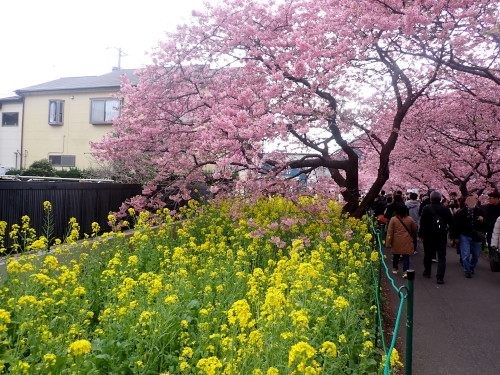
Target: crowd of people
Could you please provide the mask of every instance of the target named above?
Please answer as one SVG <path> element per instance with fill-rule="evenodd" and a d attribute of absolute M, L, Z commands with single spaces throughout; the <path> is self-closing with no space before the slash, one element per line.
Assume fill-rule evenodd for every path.
<path fill-rule="evenodd" d="M 436 278 L 437 284 L 444 284 L 444 278 L 446 270 L 446 249 L 449 244 L 456 247 L 466 278 L 472 278 L 479 260 L 482 248 L 487 247 L 492 271 L 496 272 L 500 271 L 500 194 L 497 190 L 487 194 L 489 203 L 481 203 L 476 196 L 472 195 L 459 198 L 457 193 L 451 192 L 448 199 L 439 192 L 434 190 L 420 196 L 414 192 L 403 193 L 399 191 L 386 195 L 383 190 L 372 206 L 372 210 L 380 225 L 385 241 L 385 246 L 389 247 L 393 256 L 393 273 L 397 275 L 401 258 L 403 262 L 403 277 L 407 277 L 407 271 L 410 267 L 410 255 L 417 253 L 419 241 L 423 244 L 424 254 L 424 268 L 423 275 L 426 279 L 431 277 L 433 261 L 437 263 Z"/>

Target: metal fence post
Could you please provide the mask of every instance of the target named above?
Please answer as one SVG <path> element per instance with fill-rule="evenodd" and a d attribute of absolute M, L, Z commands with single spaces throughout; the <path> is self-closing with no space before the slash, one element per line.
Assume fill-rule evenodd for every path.
<path fill-rule="evenodd" d="M 405 375 L 412 375 L 412 351 L 413 329 L 413 307 L 414 287 L 415 271 L 410 269 L 407 272 L 407 287 L 408 291 L 407 298 L 406 340 L 406 347 L 405 360 L 406 364 L 405 368 Z"/>
<path fill-rule="evenodd" d="M 377 296 L 377 300 L 380 300 L 381 283 L 382 275 L 382 258 L 379 253 L 378 275 L 377 288 L 376 292 Z M 378 311 L 377 314 L 377 322 L 375 336 L 378 340 L 378 337 L 379 331 L 378 333 L 380 323 L 379 318 L 380 315 Z M 376 348 L 378 345 L 378 341 L 377 339 L 376 342 Z M 382 339 L 383 341 L 383 334 L 381 331 Z M 382 347 L 384 347 L 384 343 L 382 343 Z"/>

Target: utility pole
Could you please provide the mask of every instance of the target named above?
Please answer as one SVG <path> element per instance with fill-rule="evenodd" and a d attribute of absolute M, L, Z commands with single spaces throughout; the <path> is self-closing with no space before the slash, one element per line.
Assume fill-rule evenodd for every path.
<path fill-rule="evenodd" d="M 117 50 L 118 52 L 118 66 L 112 68 L 113 72 L 115 70 L 121 70 L 121 57 L 128 56 L 125 52 L 123 52 L 121 47 L 108 47 L 105 49 L 109 49 L 113 48 Z"/>

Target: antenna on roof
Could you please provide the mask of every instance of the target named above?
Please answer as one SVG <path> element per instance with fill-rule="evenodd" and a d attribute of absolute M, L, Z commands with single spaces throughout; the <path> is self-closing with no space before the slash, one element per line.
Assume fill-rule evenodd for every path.
<path fill-rule="evenodd" d="M 109 49 L 113 48 L 117 50 L 118 52 L 118 66 L 116 67 L 112 67 L 112 71 L 121 70 L 121 57 L 124 56 L 129 56 L 124 52 L 123 52 L 121 47 L 108 47 L 105 49 Z"/>

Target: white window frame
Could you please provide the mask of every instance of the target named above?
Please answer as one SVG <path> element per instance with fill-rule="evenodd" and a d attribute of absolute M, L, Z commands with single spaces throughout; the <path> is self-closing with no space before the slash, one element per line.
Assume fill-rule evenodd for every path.
<path fill-rule="evenodd" d="M 64 101 L 62 100 L 49 100 L 49 110 L 48 123 L 51 125 L 63 125 L 64 109 Z"/>
<path fill-rule="evenodd" d="M 119 99 L 113 98 L 90 98 L 90 118 L 89 122 L 94 125 L 101 124 L 111 124 L 114 118 L 120 115 L 120 110 L 121 104 Z"/>
<path fill-rule="evenodd" d="M 19 112 L 2 112 L 2 121 L 1 126 L 9 127 L 10 126 L 18 126 L 19 124 Z M 7 115 L 17 115 L 17 119 L 15 123 L 16 124 L 6 124 L 4 116 Z"/>

